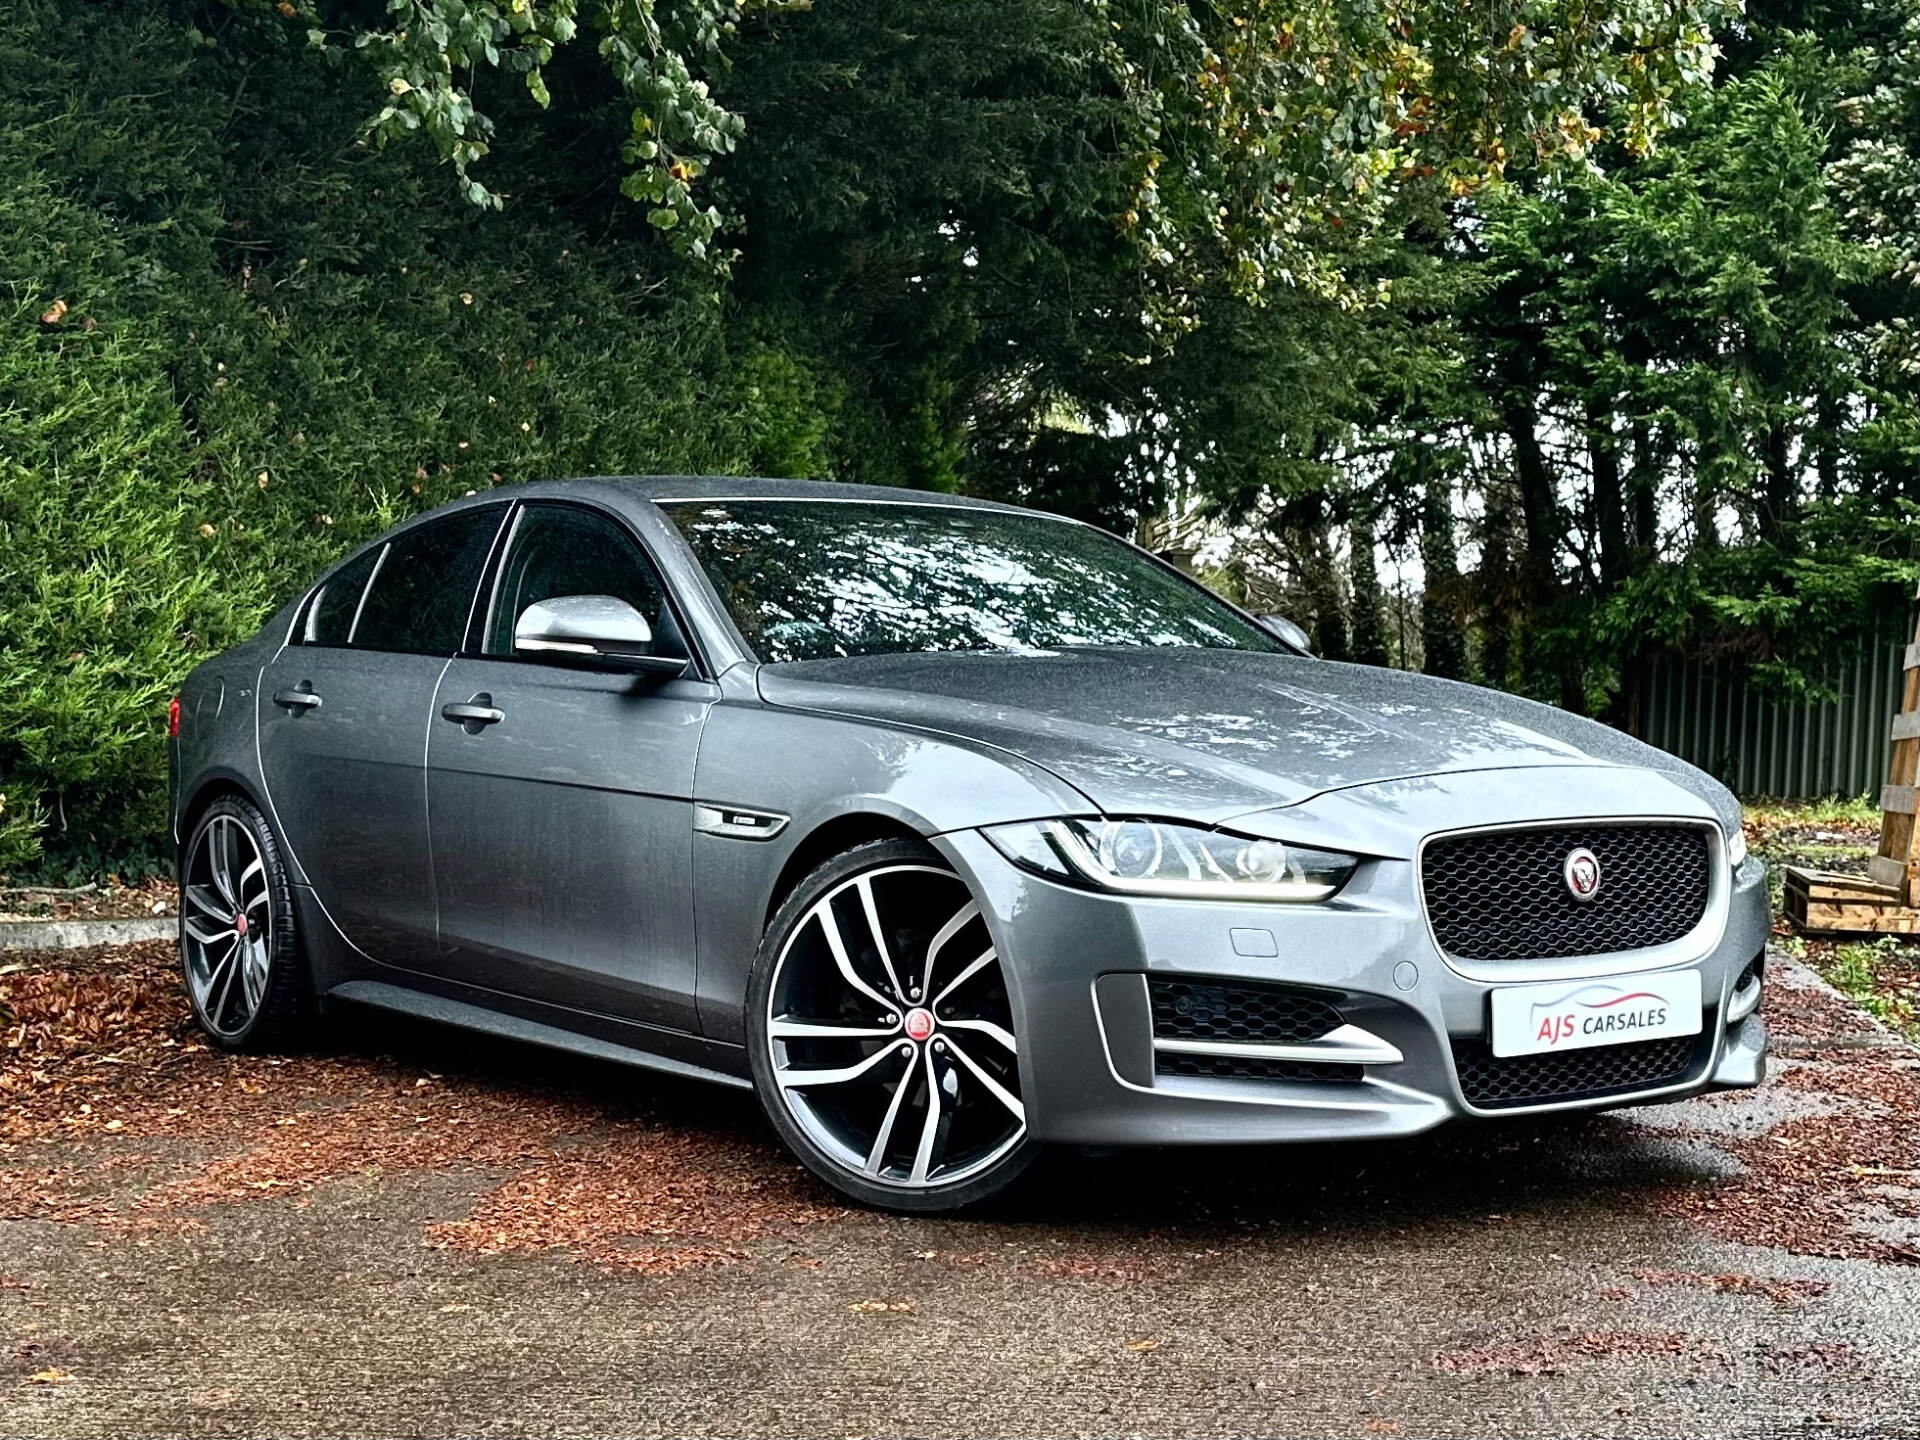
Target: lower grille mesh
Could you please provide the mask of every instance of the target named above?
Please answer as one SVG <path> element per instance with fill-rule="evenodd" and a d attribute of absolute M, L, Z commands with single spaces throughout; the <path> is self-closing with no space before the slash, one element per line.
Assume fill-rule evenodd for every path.
<path fill-rule="evenodd" d="M 1692 1067 L 1705 1035 L 1666 1038 L 1556 1053 L 1499 1058 L 1484 1040 L 1454 1039 L 1452 1048 L 1463 1096 L 1478 1109 L 1496 1109 L 1566 1102 L 1656 1088 L 1681 1081 Z"/>
<path fill-rule="evenodd" d="M 1317 993 L 1278 985 L 1148 977 L 1154 1040 L 1180 1040 L 1239 1045 L 1298 1045 L 1318 1040 L 1343 1026 L 1342 1013 Z M 1156 1050 L 1156 1075 L 1306 1082 L 1356 1082 L 1364 1078 L 1363 1068 L 1355 1064 Z"/>
<path fill-rule="evenodd" d="M 1154 1037 L 1261 1044 L 1297 1044 L 1319 1039 L 1343 1025 L 1342 1016 L 1332 1005 L 1312 994 L 1277 986 L 1188 981 L 1149 977 Z"/>

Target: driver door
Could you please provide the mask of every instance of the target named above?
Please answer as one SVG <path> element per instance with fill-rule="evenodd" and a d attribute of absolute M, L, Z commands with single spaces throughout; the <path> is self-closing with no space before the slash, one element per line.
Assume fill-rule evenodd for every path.
<path fill-rule="evenodd" d="M 682 631 L 651 559 L 622 522 L 597 508 L 569 501 L 524 503 L 514 517 L 492 592 L 479 611 L 474 647 L 455 658 L 440 678 L 427 745 L 427 788 L 441 943 L 433 968 L 447 978 L 499 992 L 689 1032 L 696 1031 L 691 880 L 693 771 L 702 725 L 719 690 L 693 670 L 673 679 L 596 671 L 514 654 L 514 623 L 529 605 L 563 596 L 608 594 L 632 604 L 654 629 L 656 653 L 686 655 Z M 476 722 L 476 710 L 500 717 Z"/>

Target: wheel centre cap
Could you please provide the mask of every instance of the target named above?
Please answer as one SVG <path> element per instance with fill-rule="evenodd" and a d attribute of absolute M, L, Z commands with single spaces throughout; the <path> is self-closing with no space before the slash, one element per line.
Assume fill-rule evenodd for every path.
<path fill-rule="evenodd" d="M 235 916 L 234 929 L 238 935 L 245 936 L 248 932 L 248 922 L 245 914 L 241 913 Z"/>
<path fill-rule="evenodd" d="M 907 1012 L 903 1022 L 905 1034 L 913 1041 L 925 1041 L 935 1030 L 935 1020 L 931 1011 L 923 1007 L 915 1007 Z"/>

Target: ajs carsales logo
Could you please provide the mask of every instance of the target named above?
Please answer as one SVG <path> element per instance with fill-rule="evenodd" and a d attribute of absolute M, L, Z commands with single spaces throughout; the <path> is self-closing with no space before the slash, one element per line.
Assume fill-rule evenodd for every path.
<path fill-rule="evenodd" d="M 1554 1045 L 1579 1036 L 1626 1035 L 1656 1029 L 1666 1025 L 1671 1004 L 1664 998 L 1643 990 L 1627 990 L 1608 984 L 1587 984 L 1551 1002 L 1535 1002 L 1531 1007 L 1531 1017 L 1536 1027 L 1535 1043 Z"/>

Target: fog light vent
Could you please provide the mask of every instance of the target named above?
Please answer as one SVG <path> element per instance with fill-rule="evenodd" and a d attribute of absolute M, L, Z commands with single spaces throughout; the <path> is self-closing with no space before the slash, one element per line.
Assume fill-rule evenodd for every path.
<path fill-rule="evenodd" d="M 1155 1039 L 1203 1040 L 1249 1044 L 1297 1044 L 1318 1040 L 1340 1028 L 1344 1022 L 1338 1010 L 1315 994 L 1282 987 L 1182 980 L 1148 977 Z"/>

